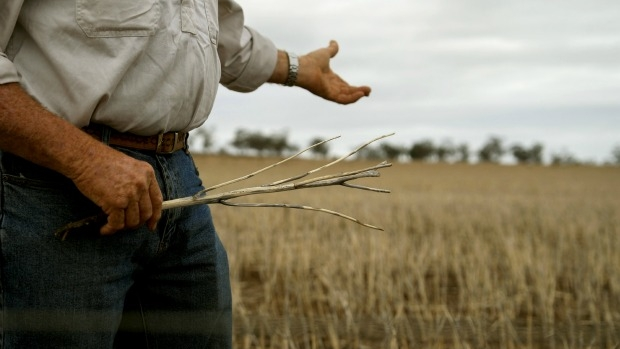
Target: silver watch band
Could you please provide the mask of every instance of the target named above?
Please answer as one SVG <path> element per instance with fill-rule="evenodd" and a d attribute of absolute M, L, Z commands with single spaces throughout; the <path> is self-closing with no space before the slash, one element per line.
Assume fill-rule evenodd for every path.
<path fill-rule="evenodd" d="M 298 57 L 295 53 L 289 52 L 287 52 L 289 64 L 289 67 L 287 79 L 285 83 L 286 86 L 294 86 L 296 82 L 298 74 L 299 66 L 299 62 Z"/>

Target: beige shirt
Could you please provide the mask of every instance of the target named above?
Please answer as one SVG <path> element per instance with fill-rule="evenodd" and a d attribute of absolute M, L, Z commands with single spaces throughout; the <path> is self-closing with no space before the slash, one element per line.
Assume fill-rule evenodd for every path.
<path fill-rule="evenodd" d="M 50 110 L 80 127 L 94 122 L 108 125 L 120 131 L 148 135 L 169 131 L 185 131 L 198 127 L 207 119 L 213 105 L 218 83 L 236 91 L 246 92 L 254 90 L 268 79 L 275 68 L 277 51 L 272 42 L 244 25 L 243 13 L 239 5 L 230 0 L 46 0 L 0 0 L 0 84 L 19 81 L 29 93 Z"/>

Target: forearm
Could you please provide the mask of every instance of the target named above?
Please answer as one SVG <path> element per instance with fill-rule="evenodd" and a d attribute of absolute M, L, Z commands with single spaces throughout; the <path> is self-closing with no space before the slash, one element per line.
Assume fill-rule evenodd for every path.
<path fill-rule="evenodd" d="M 16 83 L 0 85 L 0 149 L 17 155 L 37 164 L 50 168 L 67 176 L 72 177 L 78 175 L 78 167 L 83 165 L 84 159 L 91 157 L 94 152 L 107 148 L 68 122 L 48 111 L 30 96 Z"/>
<path fill-rule="evenodd" d="M 83 194 L 100 207 L 108 216 L 108 223 L 101 228 L 101 234 L 112 234 L 125 228 L 135 228 L 147 222 L 150 229 L 154 229 L 161 215 L 162 196 L 153 169 L 148 163 L 136 160 L 103 144 L 64 120 L 48 111 L 32 98 L 16 83 L 0 85 L 0 149 L 14 154 L 63 174 L 72 180 Z"/>
<path fill-rule="evenodd" d="M 287 52 L 280 50 L 278 50 L 276 64 L 273 73 L 267 82 L 279 84 L 284 84 L 287 78 L 289 66 Z"/>

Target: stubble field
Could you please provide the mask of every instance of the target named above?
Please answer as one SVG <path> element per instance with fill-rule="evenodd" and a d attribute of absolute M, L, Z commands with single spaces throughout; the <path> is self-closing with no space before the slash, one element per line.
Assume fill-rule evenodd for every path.
<path fill-rule="evenodd" d="M 339 187 L 305 190 L 247 198 L 242 201 L 302 204 L 332 209 L 385 228 L 378 232 L 324 213 L 276 208 L 237 208 L 211 205 L 216 225 L 229 254 L 234 302 L 235 348 L 618 348 L 620 341 L 620 168 L 423 164 L 394 164 L 393 168 L 381 169 L 381 178 L 367 179 L 361 183 L 392 190 L 390 195 Z M 194 156 L 205 185 L 211 185 L 240 176 L 273 163 L 275 159 Z M 245 182 L 249 186 L 303 173 L 326 162 L 298 159 Z M 325 170 L 325 174 L 366 167 L 375 163 L 350 161 Z"/>

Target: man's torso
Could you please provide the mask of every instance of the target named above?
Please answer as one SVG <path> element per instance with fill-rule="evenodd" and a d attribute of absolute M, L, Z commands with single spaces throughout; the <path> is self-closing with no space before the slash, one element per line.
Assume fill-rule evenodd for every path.
<path fill-rule="evenodd" d="M 121 131 L 149 135 L 171 130 L 180 131 L 195 128 L 205 121 L 212 107 L 221 74 L 217 51 L 218 29 L 217 2 L 213 0 L 184 0 L 180 1 L 158 0 L 63 0 L 49 1 L 25 0 L 6 52 L 21 75 L 22 85 L 47 108 L 80 127 L 92 122 L 102 123 Z"/>

